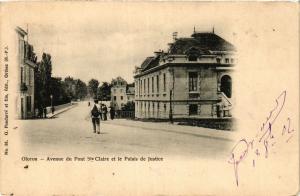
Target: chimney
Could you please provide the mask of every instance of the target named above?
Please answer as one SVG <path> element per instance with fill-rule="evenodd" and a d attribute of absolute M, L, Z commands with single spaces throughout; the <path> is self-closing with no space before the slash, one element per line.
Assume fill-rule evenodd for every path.
<path fill-rule="evenodd" d="M 173 32 L 172 36 L 173 34 L 173 40 L 176 41 L 178 33 L 179 32 Z"/>

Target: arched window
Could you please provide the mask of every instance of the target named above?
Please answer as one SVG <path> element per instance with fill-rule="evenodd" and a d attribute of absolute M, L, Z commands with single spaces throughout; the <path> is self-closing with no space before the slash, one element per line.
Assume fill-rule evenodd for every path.
<path fill-rule="evenodd" d="M 224 75 L 223 77 L 222 75 L 221 82 L 221 89 L 220 87 L 221 92 L 222 92 L 229 98 L 231 98 L 232 94 L 232 81 L 230 76 L 226 75 Z"/>
<path fill-rule="evenodd" d="M 189 61 L 197 61 L 197 57 L 198 59 L 197 55 L 189 55 L 188 58 Z"/>

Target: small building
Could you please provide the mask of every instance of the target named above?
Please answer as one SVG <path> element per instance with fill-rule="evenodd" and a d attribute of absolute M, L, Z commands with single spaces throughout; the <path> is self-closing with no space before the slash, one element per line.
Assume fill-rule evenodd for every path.
<path fill-rule="evenodd" d="M 37 57 L 33 51 L 33 46 L 28 43 L 25 39 L 28 33 L 19 27 L 16 28 L 17 36 L 17 44 L 18 48 L 17 49 L 18 77 L 18 87 L 17 108 L 17 118 L 22 119 L 26 119 L 35 117 L 34 96 L 34 70 L 36 66 Z"/>
<path fill-rule="evenodd" d="M 134 88 L 134 84 L 128 84 L 123 78 L 119 77 L 116 77 L 118 78 L 112 80 L 111 85 L 111 103 L 115 108 L 115 110 L 121 110 L 124 105 L 129 102 L 134 102 L 135 95 Z"/>
<path fill-rule="evenodd" d="M 126 91 L 127 101 L 130 102 L 134 102 L 135 98 L 135 90 L 134 83 L 130 83 L 132 84 L 127 84 Z"/>
<path fill-rule="evenodd" d="M 191 37 L 185 38 L 175 38 L 173 43 L 169 44 L 169 50 L 166 52 L 162 51 L 156 52 L 154 56 L 148 57 L 143 62 L 140 67 L 136 68 L 134 77 L 135 81 L 135 118 L 152 118 L 156 119 L 177 118 L 207 118 L 230 117 L 234 99 L 234 93 L 232 90 L 232 73 L 236 60 L 235 56 L 236 50 L 234 46 L 213 32 L 194 32 Z"/>

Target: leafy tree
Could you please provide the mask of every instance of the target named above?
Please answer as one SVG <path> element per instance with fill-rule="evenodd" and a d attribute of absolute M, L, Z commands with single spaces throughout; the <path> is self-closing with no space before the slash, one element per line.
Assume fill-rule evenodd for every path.
<path fill-rule="evenodd" d="M 132 101 L 128 101 L 121 109 L 121 110 L 126 111 L 134 111 L 135 109 L 135 103 Z"/>
<path fill-rule="evenodd" d="M 96 95 L 97 97 L 97 92 L 99 84 L 98 80 L 95 79 L 91 79 L 88 83 L 88 87 L 89 93 L 91 97 L 97 98 Z"/>
<path fill-rule="evenodd" d="M 65 85 L 61 78 L 57 77 L 58 78 L 51 78 L 51 90 L 53 97 L 53 103 L 54 107 L 56 105 L 64 104 L 70 102 L 71 100 L 67 93 L 65 88 L 64 87 Z"/>
<path fill-rule="evenodd" d="M 40 92 L 42 88 L 41 75 L 40 67 L 40 63 L 41 62 L 37 63 L 37 67 L 35 67 L 34 72 L 34 88 L 35 88 L 34 92 L 34 96 L 35 108 L 41 108 L 42 106 L 42 101 L 41 92 Z"/>
<path fill-rule="evenodd" d="M 51 55 L 49 54 L 43 53 L 41 62 L 37 63 L 38 66 L 35 70 L 35 98 L 36 106 L 39 107 L 45 107 L 50 105 L 50 95 L 52 92 L 50 91 L 51 81 L 52 68 Z"/>
<path fill-rule="evenodd" d="M 75 95 L 77 99 L 82 99 L 86 97 L 87 95 L 87 86 L 84 82 L 79 79 L 76 81 L 75 88 Z"/>
<path fill-rule="evenodd" d="M 108 82 L 104 82 L 98 89 L 98 98 L 103 101 L 107 101 L 110 100 L 111 96 L 111 86 Z"/>
<path fill-rule="evenodd" d="M 76 81 L 71 77 L 69 76 L 65 78 L 64 81 L 63 87 L 67 95 L 67 96 L 70 100 L 75 99 L 75 85 Z"/>

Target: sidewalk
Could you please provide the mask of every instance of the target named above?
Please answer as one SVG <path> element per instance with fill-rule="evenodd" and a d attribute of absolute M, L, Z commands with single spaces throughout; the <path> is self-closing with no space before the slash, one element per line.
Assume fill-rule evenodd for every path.
<path fill-rule="evenodd" d="M 73 104 L 67 107 L 63 108 L 59 110 L 55 110 L 55 111 L 52 115 L 52 113 L 47 114 L 47 118 L 52 118 L 59 114 L 60 114 L 76 106 L 77 106 L 76 102 L 75 104 Z"/>
<path fill-rule="evenodd" d="M 159 131 L 171 132 L 179 134 L 183 134 L 192 135 L 198 137 L 202 137 L 214 139 L 225 140 L 227 141 L 234 142 L 236 137 L 238 133 L 234 131 L 228 131 L 213 129 L 200 127 L 171 124 L 168 122 L 146 122 L 130 120 L 122 119 L 114 119 L 116 120 L 101 121 L 101 123 L 122 126 L 132 127 L 144 129 L 149 129 Z"/>

